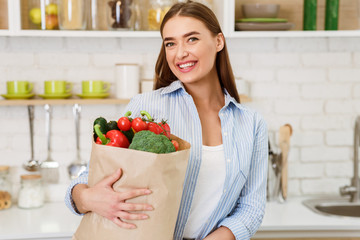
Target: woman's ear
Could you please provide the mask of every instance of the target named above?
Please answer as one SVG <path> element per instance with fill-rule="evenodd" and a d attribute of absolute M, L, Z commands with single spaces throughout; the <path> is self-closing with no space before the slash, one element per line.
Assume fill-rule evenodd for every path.
<path fill-rule="evenodd" d="M 217 52 L 219 52 L 224 48 L 224 44 L 225 42 L 224 37 L 222 33 L 218 33 L 220 34 L 217 34 L 216 39 L 216 48 Z"/>

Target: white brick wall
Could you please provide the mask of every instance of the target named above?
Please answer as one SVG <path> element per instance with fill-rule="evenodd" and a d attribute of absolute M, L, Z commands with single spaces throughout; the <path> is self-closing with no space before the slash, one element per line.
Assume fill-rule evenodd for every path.
<path fill-rule="evenodd" d="M 360 51 L 359 38 L 282 38 L 246 39 L 227 39 L 230 57 L 236 78 L 246 80 L 250 85 L 250 95 L 252 102 L 246 104 L 262 113 L 268 123 L 270 140 L 274 150 L 278 152 L 278 129 L 283 124 L 290 123 L 294 130 L 291 139 L 291 149 L 289 155 L 289 196 L 297 196 L 307 194 L 338 194 L 339 187 L 348 184 L 352 175 L 352 148 L 354 119 L 360 112 Z M 119 63 L 138 63 L 141 67 L 141 78 L 148 80 L 153 78 L 154 68 L 161 42 L 159 38 L 142 39 L 138 38 L 123 39 L 111 38 L 64 38 L 0 37 L 0 94 L 6 93 L 6 81 L 24 79 L 34 82 L 34 91 L 39 94 L 43 93 L 43 81 L 53 79 L 64 79 L 74 83 L 73 93 L 80 93 L 82 80 L 99 79 L 111 82 L 114 91 L 114 64 Z M 27 110 L 25 106 L 11 107 L 1 106 L 0 111 L 0 153 L 0 165 L 10 165 L 15 193 L 18 188 L 20 175 L 27 172 L 20 166 L 30 158 L 30 144 Z M 65 168 L 75 159 L 75 146 L 74 123 L 71 106 L 54 106 L 52 126 L 52 157 L 61 164 L 61 183 L 47 187 L 49 201 L 62 201 L 63 194 L 69 181 Z M 84 105 L 81 112 L 80 145 L 82 158 L 89 160 L 91 147 L 92 121 L 100 115 L 110 120 L 116 120 L 123 113 L 124 105 Z M 42 161 L 47 156 L 44 120 L 45 113 L 42 106 L 35 106 L 35 158 Z"/>

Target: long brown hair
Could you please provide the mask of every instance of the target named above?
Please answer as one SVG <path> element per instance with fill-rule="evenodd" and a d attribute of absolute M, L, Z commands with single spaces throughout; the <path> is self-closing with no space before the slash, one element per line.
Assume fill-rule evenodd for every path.
<path fill-rule="evenodd" d="M 214 13 L 209 8 L 202 4 L 195 2 L 189 1 L 187 2 L 174 4 L 165 15 L 160 27 L 160 32 L 162 36 L 164 26 L 168 20 L 175 16 L 182 16 L 195 18 L 203 22 L 210 32 L 215 36 L 222 32 L 220 25 Z M 224 39 L 224 46 L 222 50 L 217 53 L 216 60 L 216 68 L 221 87 L 227 90 L 230 95 L 238 102 L 241 102 L 237 91 L 234 77 L 225 41 Z M 158 89 L 169 85 L 177 79 L 171 70 L 167 62 L 164 44 L 162 44 L 155 68 L 155 82 L 154 89 Z"/>

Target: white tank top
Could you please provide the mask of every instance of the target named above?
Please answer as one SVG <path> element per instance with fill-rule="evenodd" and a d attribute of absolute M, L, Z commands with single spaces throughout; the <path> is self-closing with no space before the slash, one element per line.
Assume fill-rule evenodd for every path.
<path fill-rule="evenodd" d="M 202 226 L 207 220 L 215 209 L 220 199 L 223 192 L 223 186 L 225 181 L 226 169 L 225 159 L 223 145 L 213 146 L 202 146 L 202 160 L 193 199 L 189 217 L 184 230 L 184 238 L 196 238 Z"/>

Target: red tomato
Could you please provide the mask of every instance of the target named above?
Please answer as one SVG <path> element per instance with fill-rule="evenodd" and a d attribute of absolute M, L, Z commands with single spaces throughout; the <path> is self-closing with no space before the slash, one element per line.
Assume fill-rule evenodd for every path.
<path fill-rule="evenodd" d="M 159 133 L 163 132 L 162 128 L 159 126 L 160 125 L 154 122 L 149 122 L 148 125 L 148 130 L 154 132 L 156 134 L 161 134 Z"/>
<path fill-rule="evenodd" d="M 175 140 L 171 140 L 171 141 L 174 146 L 176 150 L 177 152 L 179 148 L 179 143 Z"/>
<path fill-rule="evenodd" d="M 147 130 L 148 128 L 148 123 L 147 123 L 144 121 L 139 117 L 138 117 L 134 119 L 133 120 L 131 124 L 132 129 L 133 128 L 135 132 L 138 132 L 143 130 Z"/>
<path fill-rule="evenodd" d="M 131 126 L 131 122 L 128 117 L 122 117 L 118 120 L 117 124 L 120 130 L 125 131 L 126 131 L 130 130 Z"/>
<path fill-rule="evenodd" d="M 167 122 L 163 120 L 160 124 L 159 122 L 160 125 L 161 131 L 162 129 L 161 133 L 162 133 L 169 138 L 170 138 L 170 129 L 169 125 L 166 123 Z"/>

